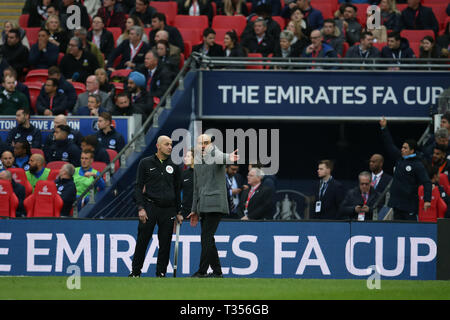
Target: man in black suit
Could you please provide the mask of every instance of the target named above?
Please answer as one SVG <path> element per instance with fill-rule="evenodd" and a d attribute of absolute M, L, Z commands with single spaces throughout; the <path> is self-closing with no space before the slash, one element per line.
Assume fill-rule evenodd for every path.
<path fill-rule="evenodd" d="M 371 179 L 371 185 L 375 190 L 381 194 L 385 189 L 393 177 L 383 171 L 384 157 L 380 154 L 373 154 L 369 161 L 369 169 L 372 174 Z"/>
<path fill-rule="evenodd" d="M 105 25 L 102 16 L 95 16 L 92 21 L 92 30 L 88 31 L 87 39 L 96 45 L 100 50 L 104 54 L 105 58 L 108 58 L 110 54 L 111 54 L 115 47 L 114 42 L 114 38 L 113 34 L 109 31 L 105 29 Z"/>
<path fill-rule="evenodd" d="M 198 52 L 211 57 L 219 56 L 223 56 L 224 55 L 223 51 L 222 46 L 219 45 L 215 43 L 216 33 L 212 28 L 206 28 L 203 32 L 203 42 L 197 45 L 193 46 L 192 51 L 193 52 Z"/>
<path fill-rule="evenodd" d="M 311 207 L 312 211 L 310 215 L 310 219 L 338 219 L 339 209 L 340 205 L 344 198 L 345 194 L 343 185 L 331 176 L 331 173 L 333 169 L 333 163 L 329 160 L 321 160 L 319 163 L 317 173 L 320 180 L 316 190 L 316 200 Z"/>
<path fill-rule="evenodd" d="M 359 221 L 372 220 L 374 206 L 376 202 L 379 197 L 379 193 L 371 186 L 371 173 L 366 171 L 360 173 L 358 177 L 359 181 L 359 186 L 352 189 L 348 191 L 341 205 L 340 210 L 340 219 L 350 219 Z M 377 207 L 381 207 L 379 203 Z"/>
<path fill-rule="evenodd" d="M 439 29 L 439 24 L 431 8 L 423 6 L 421 3 L 421 0 L 408 0 L 408 7 L 404 9 L 401 13 L 401 28 L 406 29 L 417 30 L 432 29 L 437 36 Z"/>
<path fill-rule="evenodd" d="M 226 182 L 229 201 L 229 205 L 230 213 L 229 218 L 238 218 L 237 214 L 237 210 L 240 200 L 240 195 L 242 191 L 243 185 L 244 184 L 243 177 L 238 173 L 239 167 L 237 164 L 228 164 L 226 167 Z"/>
<path fill-rule="evenodd" d="M 261 183 L 263 176 L 261 169 L 256 168 L 252 168 L 249 172 L 247 177 L 249 188 L 245 190 L 241 193 L 241 197 L 237 212 L 241 220 L 262 220 L 269 214 L 267 211 L 272 209 L 272 200 L 273 194 L 271 189 Z"/>
<path fill-rule="evenodd" d="M 160 30 L 165 30 L 169 33 L 169 37 L 168 41 L 172 44 L 180 48 L 180 52 L 184 52 L 184 44 L 183 39 L 180 32 L 176 27 L 167 25 L 165 14 L 161 12 L 157 12 L 152 16 L 152 20 L 151 25 L 152 29 L 149 34 L 149 43 L 150 47 L 154 47 L 156 44 L 155 37 L 156 33 Z"/>

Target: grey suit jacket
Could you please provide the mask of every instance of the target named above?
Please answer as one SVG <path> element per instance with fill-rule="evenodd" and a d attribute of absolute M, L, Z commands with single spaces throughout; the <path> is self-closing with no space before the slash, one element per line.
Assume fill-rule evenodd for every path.
<path fill-rule="evenodd" d="M 219 213 L 228 214 L 229 212 L 225 175 L 225 168 L 230 154 L 223 153 L 215 146 L 213 146 L 212 150 L 204 156 L 202 163 L 197 164 L 197 159 L 200 159 L 200 155 L 195 157 L 196 158 L 194 174 L 194 182 L 193 199 L 192 212 L 198 213 Z"/>
<path fill-rule="evenodd" d="M 76 103 L 73 110 L 73 114 L 77 114 L 78 108 L 82 107 L 87 106 L 88 102 L 89 93 L 87 91 L 77 96 L 78 97 Z M 113 108 L 113 103 L 110 98 L 107 92 L 99 91 L 99 94 L 102 100 L 102 102 L 101 107 L 109 111 L 110 112 Z"/>

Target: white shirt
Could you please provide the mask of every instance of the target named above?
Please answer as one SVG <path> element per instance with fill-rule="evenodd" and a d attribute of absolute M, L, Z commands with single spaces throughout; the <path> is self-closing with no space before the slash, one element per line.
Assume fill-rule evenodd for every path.
<path fill-rule="evenodd" d="M 374 187 L 375 189 L 378 184 L 381 178 L 384 171 L 383 170 L 377 174 L 374 174 L 372 171 L 372 181 L 375 181 L 375 183 Z"/>

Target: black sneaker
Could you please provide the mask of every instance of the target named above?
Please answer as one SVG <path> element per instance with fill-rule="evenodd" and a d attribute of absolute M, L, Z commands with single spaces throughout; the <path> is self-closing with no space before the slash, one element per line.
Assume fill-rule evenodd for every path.
<path fill-rule="evenodd" d="M 140 273 L 136 273 L 132 272 L 128 275 L 128 277 L 135 278 L 140 278 L 141 274 L 140 276 Z"/>
<path fill-rule="evenodd" d="M 156 273 L 156 277 L 161 278 L 165 277 L 167 276 L 163 273 Z"/>
<path fill-rule="evenodd" d="M 223 274 L 222 273 L 218 274 L 220 273 L 216 273 L 212 272 L 213 273 L 208 273 L 206 277 L 211 278 L 223 278 Z"/>
<path fill-rule="evenodd" d="M 201 273 L 197 271 L 198 272 L 196 272 L 190 277 L 195 278 L 203 278 L 207 277 L 207 274 Z"/>

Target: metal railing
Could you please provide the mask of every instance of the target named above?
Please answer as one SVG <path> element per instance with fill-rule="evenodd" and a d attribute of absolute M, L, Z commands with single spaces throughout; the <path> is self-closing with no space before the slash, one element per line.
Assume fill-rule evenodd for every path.
<path fill-rule="evenodd" d="M 106 187 L 111 186 L 110 178 L 114 172 L 115 162 L 120 159 L 120 168 L 126 168 L 126 160 L 133 151 L 137 152 L 141 152 L 144 145 L 145 147 L 145 136 L 152 123 L 154 127 L 158 127 L 158 117 L 164 109 L 171 109 L 171 96 L 176 88 L 184 90 L 183 78 L 190 68 L 193 60 L 190 56 L 185 62 L 182 68 L 173 81 L 166 92 L 160 99 L 160 101 L 142 125 L 140 129 L 136 132 L 132 138 L 125 146 L 105 168 L 88 187 L 77 199 L 73 204 L 73 217 L 78 217 L 78 206 L 89 192 L 89 204 L 95 204 L 95 184 L 104 176 L 106 177 L 105 182 Z"/>

